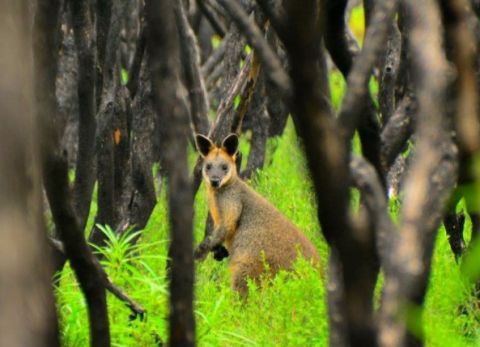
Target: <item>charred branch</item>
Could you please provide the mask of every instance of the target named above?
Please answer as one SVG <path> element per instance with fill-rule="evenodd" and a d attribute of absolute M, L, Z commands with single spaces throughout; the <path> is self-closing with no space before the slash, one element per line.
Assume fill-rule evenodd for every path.
<path fill-rule="evenodd" d="M 145 309 L 132 299 L 121 289 L 114 284 L 108 277 L 104 270 L 98 262 L 96 263 L 97 270 L 101 273 L 101 277 L 104 281 L 103 285 L 104 285 L 106 289 L 121 301 L 125 303 L 129 308 L 132 312 L 132 317 L 135 318 L 138 316 L 142 319 L 145 314 Z M 63 242 L 51 238 L 47 241 L 49 241 L 50 246 L 58 252 L 58 253 L 65 254 L 65 248 Z"/>
<path fill-rule="evenodd" d="M 90 337 L 92 346 L 110 346 L 110 337 L 106 298 L 104 283 L 104 274 L 99 271 L 98 261 L 93 255 L 84 237 L 83 231 L 79 225 L 71 199 L 68 180 L 68 166 L 65 158 L 53 153 L 54 149 L 50 148 L 44 159 L 44 181 L 54 221 L 59 235 L 64 245 L 65 251 L 87 301 L 90 325 Z"/>
<path fill-rule="evenodd" d="M 96 175 L 95 154 L 95 141 L 96 123 L 95 114 L 96 110 L 95 89 L 95 81 L 96 77 L 95 68 L 95 56 L 93 44 L 93 26 L 91 20 L 90 6 L 88 2 L 71 1 L 72 20 L 78 57 L 78 88 L 79 110 L 79 119 L 78 150 L 74 188 L 74 203 L 77 214 L 80 230 L 84 229 L 89 212 Z"/>

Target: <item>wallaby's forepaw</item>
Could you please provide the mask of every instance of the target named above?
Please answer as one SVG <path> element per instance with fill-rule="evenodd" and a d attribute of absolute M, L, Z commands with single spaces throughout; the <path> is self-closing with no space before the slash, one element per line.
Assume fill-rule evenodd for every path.
<path fill-rule="evenodd" d="M 218 261 L 221 261 L 229 256 L 229 253 L 227 249 L 221 245 L 219 245 L 212 248 L 212 252 L 214 253 L 214 259 Z"/>

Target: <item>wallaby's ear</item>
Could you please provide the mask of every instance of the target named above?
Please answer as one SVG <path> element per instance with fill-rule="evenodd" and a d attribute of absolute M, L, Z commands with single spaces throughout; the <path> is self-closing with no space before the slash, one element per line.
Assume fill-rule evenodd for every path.
<path fill-rule="evenodd" d="M 210 151 L 214 146 L 214 145 L 211 140 L 207 137 L 203 135 L 199 134 L 198 133 L 195 137 L 195 141 L 197 149 L 201 155 L 201 156 L 205 157 Z"/>
<path fill-rule="evenodd" d="M 237 135 L 233 133 L 224 138 L 222 142 L 222 148 L 224 148 L 227 153 L 231 156 L 233 156 L 237 153 L 239 144 L 239 140 Z"/>

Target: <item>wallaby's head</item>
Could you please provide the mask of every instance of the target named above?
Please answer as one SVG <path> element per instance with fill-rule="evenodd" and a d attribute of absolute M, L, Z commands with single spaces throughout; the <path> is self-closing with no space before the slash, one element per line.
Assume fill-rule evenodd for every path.
<path fill-rule="evenodd" d="M 236 166 L 235 161 L 238 150 L 239 141 L 236 134 L 231 134 L 224 138 L 220 147 L 217 147 L 208 137 L 198 134 L 195 138 L 197 148 L 202 157 L 204 158 L 202 172 L 205 180 L 212 188 L 219 188 L 225 186 L 237 177 Z"/>

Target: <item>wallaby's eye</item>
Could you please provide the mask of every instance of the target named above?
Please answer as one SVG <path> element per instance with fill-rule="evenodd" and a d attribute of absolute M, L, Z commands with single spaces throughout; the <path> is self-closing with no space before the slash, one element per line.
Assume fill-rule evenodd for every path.
<path fill-rule="evenodd" d="M 223 164 L 221 168 L 222 168 L 222 170 L 226 172 L 228 170 L 228 166 L 225 164 Z"/>
<path fill-rule="evenodd" d="M 207 171 L 211 169 L 212 168 L 212 164 L 211 163 L 207 163 L 206 165 L 206 169 Z"/>

